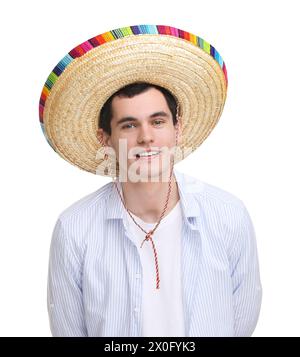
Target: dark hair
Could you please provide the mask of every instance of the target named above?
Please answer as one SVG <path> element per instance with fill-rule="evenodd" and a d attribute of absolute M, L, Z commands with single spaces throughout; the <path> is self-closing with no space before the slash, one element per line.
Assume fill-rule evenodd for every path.
<path fill-rule="evenodd" d="M 151 83 L 143 82 L 136 82 L 125 86 L 120 89 L 111 96 L 105 103 L 101 109 L 98 122 L 98 127 L 103 129 L 107 134 L 111 135 L 111 130 L 112 108 L 112 101 L 115 96 L 131 98 L 138 94 L 139 94 L 148 90 L 151 88 L 154 88 L 160 91 L 164 96 L 171 112 L 174 126 L 176 125 L 177 121 L 176 115 L 177 103 L 175 98 L 170 91 L 160 86 Z"/>

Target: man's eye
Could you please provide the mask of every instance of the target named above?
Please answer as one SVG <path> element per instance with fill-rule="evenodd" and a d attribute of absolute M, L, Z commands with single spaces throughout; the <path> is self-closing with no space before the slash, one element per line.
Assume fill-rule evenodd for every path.
<path fill-rule="evenodd" d="M 161 120 L 156 120 L 154 121 L 155 125 L 158 125 L 164 122 Z"/>
<path fill-rule="evenodd" d="M 122 129 L 126 129 L 132 127 L 130 126 L 135 124 L 132 123 L 128 123 L 130 124 L 127 124 L 123 126 L 122 125 Z"/>

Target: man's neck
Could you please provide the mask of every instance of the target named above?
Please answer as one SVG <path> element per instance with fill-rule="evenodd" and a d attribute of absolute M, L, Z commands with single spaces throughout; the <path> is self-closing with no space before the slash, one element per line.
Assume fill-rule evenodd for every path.
<path fill-rule="evenodd" d="M 123 195 L 127 209 L 132 213 L 148 223 L 154 223 L 158 221 L 163 211 L 167 198 L 169 186 L 169 182 L 141 182 L 133 183 L 129 181 L 127 182 L 122 182 Z M 174 174 L 173 173 L 171 181 L 171 191 L 167 208 L 164 217 L 174 208 L 180 197 L 179 196 L 178 188 Z"/>

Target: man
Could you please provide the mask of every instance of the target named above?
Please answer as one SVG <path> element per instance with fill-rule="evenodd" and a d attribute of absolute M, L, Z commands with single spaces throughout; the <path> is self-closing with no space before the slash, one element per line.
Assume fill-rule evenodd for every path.
<path fill-rule="evenodd" d="M 194 142 L 202 142 L 210 130 L 206 127 L 200 139 L 200 130 L 187 136 L 188 128 L 196 128 L 197 119 L 190 123 L 185 117 L 188 112 L 183 100 L 178 100 L 166 86 L 161 86 L 150 81 L 142 81 L 136 76 L 135 80 L 124 85 L 116 85 L 117 90 L 101 97 L 100 113 L 98 108 L 98 127 L 94 133 L 101 145 L 97 152 L 98 164 L 96 170 L 118 178 L 77 202 L 60 214 L 54 229 L 50 252 L 48 286 L 48 306 L 51 329 L 53 336 L 250 336 L 255 328 L 261 304 L 261 288 L 254 230 L 250 217 L 242 201 L 231 194 L 174 170 L 173 165 L 178 159 L 176 149 L 187 146 L 187 139 L 194 136 Z M 60 131 L 55 131 L 50 120 L 67 123 L 64 119 L 76 99 L 63 97 L 71 73 L 66 71 L 65 75 L 51 91 L 43 118 L 48 123 L 47 138 L 52 145 L 63 157 L 85 169 L 83 154 L 76 158 L 68 149 L 74 136 L 80 140 L 83 130 L 83 125 L 74 133 L 76 122 L 68 124 L 73 130 L 66 143 L 59 136 L 66 124 L 60 126 Z M 84 112 L 87 101 L 82 105 L 76 104 L 73 110 Z M 62 97 L 66 109 L 54 113 L 56 107 L 60 108 Z M 211 111 L 210 118 L 220 116 L 220 111 L 215 114 Z M 163 43 L 160 43 L 155 57 L 161 50 Z M 70 69 L 77 70 L 75 61 Z M 204 96 L 207 102 L 210 95 L 206 92 Z M 103 155 L 99 165 L 99 151 Z M 144 34 L 149 34 L 149 29 L 144 29 Z M 213 83 L 214 88 L 222 88 Z M 142 66 L 136 73 L 143 71 Z"/>

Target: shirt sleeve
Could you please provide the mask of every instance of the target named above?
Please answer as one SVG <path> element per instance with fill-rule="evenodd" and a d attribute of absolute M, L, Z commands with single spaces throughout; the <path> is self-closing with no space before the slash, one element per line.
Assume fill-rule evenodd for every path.
<path fill-rule="evenodd" d="M 242 215 L 242 219 L 238 221 L 237 238 L 231 253 L 230 258 L 231 274 L 233 286 L 233 295 L 235 324 L 234 328 L 235 332 L 235 336 L 251 336 L 256 326 L 260 311 L 262 296 L 262 288 L 260 278 L 259 266 L 255 232 L 251 219 L 247 210 L 243 204 Z"/>
<path fill-rule="evenodd" d="M 87 336 L 84 318 L 83 300 L 81 282 L 81 264 L 75 249 L 74 244 L 64 229 L 61 220 L 58 218 L 52 236 L 50 251 L 48 274 L 47 295 L 47 305 L 51 332 L 53 336 L 59 337 L 63 337 L 67 336 L 72 337 Z"/>

